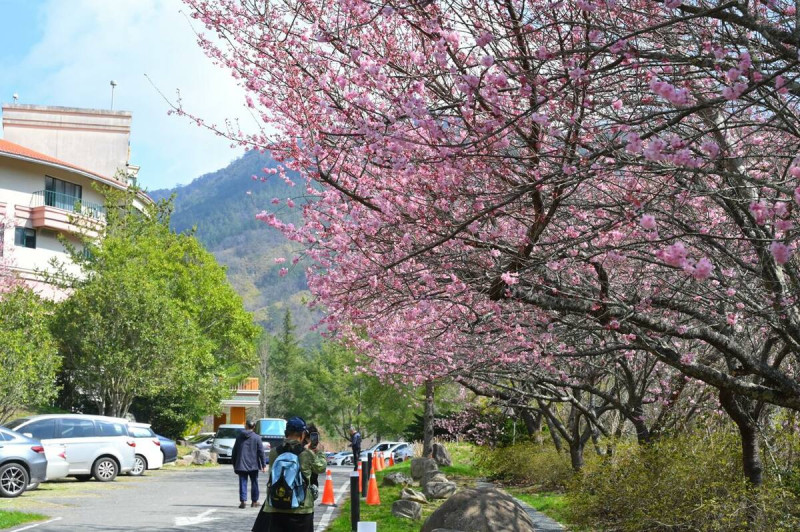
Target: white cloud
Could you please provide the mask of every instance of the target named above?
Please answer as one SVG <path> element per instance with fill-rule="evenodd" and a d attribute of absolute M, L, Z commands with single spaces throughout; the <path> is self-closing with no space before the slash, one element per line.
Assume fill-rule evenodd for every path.
<path fill-rule="evenodd" d="M 22 103 L 99 108 L 109 108 L 111 96 L 110 79 L 118 83 L 114 96 L 114 109 L 133 112 L 132 153 L 131 162 L 142 166 L 140 183 L 150 189 L 173 186 L 222 167 L 241 154 L 241 150 L 230 149 L 230 142 L 192 124 L 185 118 L 167 115 L 169 106 L 145 76 L 167 97 L 174 100 L 179 89 L 186 109 L 204 118 L 207 123 L 223 124 L 226 118 L 241 118 L 244 127 L 255 127 L 255 121 L 244 111 L 242 91 L 227 71 L 212 64 L 199 48 L 192 26 L 203 29 L 180 10 L 187 10 L 179 0 L 50 0 L 43 7 L 44 36 L 19 63 L 18 67 L 31 73 Z"/>

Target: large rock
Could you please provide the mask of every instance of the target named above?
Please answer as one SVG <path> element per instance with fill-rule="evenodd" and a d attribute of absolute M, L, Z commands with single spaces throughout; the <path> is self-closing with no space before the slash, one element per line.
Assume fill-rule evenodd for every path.
<path fill-rule="evenodd" d="M 396 472 L 385 475 L 382 482 L 386 486 L 395 486 L 399 485 L 404 486 L 410 486 L 413 482 L 412 478 L 400 472 Z"/>
<path fill-rule="evenodd" d="M 449 497 L 455 493 L 458 487 L 455 483 L 447 481 L 439 482 L 430 481 L 425 486 L 423 490 L 425 495 L 429 499 L 444 499 Z"/>
<path fill-rule="evenodd" d="M 391 514 L 397 517 L 415 520 L 420 520 L 422 515 L 422 505 L 419 503 L 414 501 L 401 499 L 394 502 L 391 509 Z"/>
<path fill-rule="evenodd" d="M 420 480 L 426 472 L 439 470 L 435 461 L 431 458 L 422 458 L 413 458 L 410 465 L 411 471 L 411 475 L 414 480 Z"/>
<path fill-rule="evenodd" d="M 444 474 L 437 470 L 436 470 L 426 472 L 420 480 L 420 485 L 423 489 L 430 482 L 447 482 L 448 480 Z"/>
<path fill-rule="evenodd" d="M 214 463 L 216 462 L 213 458 L 211 453 L 207 450 L 195 449 L 192 453 L 192 463 L 196 465 L 203 465 L 207 463 Z"/>
<path fill-rule="evenodd" d="M 406 500 L 414 501 L 423 504 L 427 504 L 428 501 L 424 494 L 411 488 L 406 487 L 401 490 L 400 494 L 400 498 Z"/>
<path fill-rule="evenodd" d="M 472 532 L 535 532 L 534 526 L 530 518 L 522 507 L 508 494 L 495 488 L 487 487 L 472 489 L 464 489 L 455 494 L 447 500 L 425 521 L 420 532 L 432 532 L 437 529 L 451 529 Z"/>
<path fill-rule="evenodd" d="M 434 443 L 432 447 L 432 457 L 439 466 L 452 466 L 452 460 L 450 455 L 446 448 L 442 444 L 438 443 Z"/>

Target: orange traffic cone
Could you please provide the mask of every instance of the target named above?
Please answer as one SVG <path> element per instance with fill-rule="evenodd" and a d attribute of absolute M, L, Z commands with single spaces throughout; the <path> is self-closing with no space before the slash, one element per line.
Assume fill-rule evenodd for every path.
<path fill-rule="evenodd" d="M 321 504 L 323 505 L 336 506 L 335 502 L 334 489 L 331 470 L 328 468 L 325 482 Z"/>
<path fill-rule="evenodd" d="M 359 493 L 363 492 L 362 488 L 363 484 L 362 467 L 362 463 L 363 462 L 359 461 L 358 465 L 359 485 L 358 483 L 359 489 Z"/>
<path fill-rule="evenodd" d="M 381 464 L 382 460 L 380 452 L 376 452 L 373 458 L 373 460 L 374 472 L 378 472 L 382 470 Z"/>
<path fill-rule="evenodd" d="M 367 493 L 366 502 L 367 505 L 378 505 L 381 503 L 376 479 L 374 471 L 370 476 Z"/>
<path fill-rule="evenodd" d="M 388 461 L 388 467 L 393 467 L 395 464 L 393 457 L 393 453 L 390 453 Z"/>

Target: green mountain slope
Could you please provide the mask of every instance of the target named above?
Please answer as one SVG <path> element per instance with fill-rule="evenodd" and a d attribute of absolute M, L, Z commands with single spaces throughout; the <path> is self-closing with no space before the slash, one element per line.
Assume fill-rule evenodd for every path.
<path fill-rule="evenodd" d="M 246 308 L 254 313 L 258 322 L 269 332 L 277 332 L 286 308 L 291 310 L 298 334 L 307 343 L 316 343 L 319 336 L 310 329 L 320 318 L 320 314 L 312 314 L 304 304 L 309 297 L 303 263 L 291 266 L 291 259 L 296 253 L 297 245 L 286 240 L 280 232 L 255 219 L 255 215 L 262 210 L 273 212 L 283 220 L 301 224 L 300 206 L 290 210 L 286 205 L 287 198 L 292 198 L 301 206 L 303 186 L 291 187 L 276 175 L 271 176 L 264 182 L 253 180 L 252 176 L 263 176 L 262 168 L 274 168 L 277 164 L 269 156 L 253 151 L 232 162 L 228 167 L 202 176 L 185 186 L 148 192 L 156 201 L 175 194 L 174 207 L 171 223 L 174 230 L 182 232 L 196 228 L 196 236 L 228 270 L 228 277 L 239 294 L 243 297 Z M 289 274 L 280 278 L 279 269 L 288 265 Z M 275 264 L 275 258 L 286 257 L 286 264 Z M 280 205 L 272 205 L 273 198 L 281 199 Z"/>

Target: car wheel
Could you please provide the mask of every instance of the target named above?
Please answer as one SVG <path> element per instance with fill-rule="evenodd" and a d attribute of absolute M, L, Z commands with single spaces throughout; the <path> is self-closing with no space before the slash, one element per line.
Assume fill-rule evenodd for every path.
<path fill-rule="evenodd" d="M 9 463 L 0 467 L 0 494 L 4 497 L 16 497 L 22 494 L 26 489 L 29 483 L 29 476 L 26 469 L 21 464 L 15 463 Z"/>
<path fill-rule="evenodd" d="M 83 474 L 79 475 L 75 475 L 76 480 L 83 482 L 89 481 L 92 477 L 92 475 L 88 474 Z"/>
<path fill-rule="evenodd" d="M 118 473 L 118 469 L 116 461 L 112 458 L 108 457 L 100 457 L 94 464 L 92 470 L 92 474 L 97 481 L 104 482 L 114 481 Z"/>
<path fill-rule="evenodd" d="M 35 490 L 39 487 L 40 483 L 39 481 L 35 481 L 37 482 L 33 482 L 29 483 L 26 489 L 26 491 L 30 491 Z"/>
<path fill-rule="evenodd" d="M 147 468 L 147 463 L 146 459 L 142 456 L 137 454 L 135 457 L 133 469 L 129 473 L 129 475 L 134 476 L 139 476 L 143 475 Z"/>

